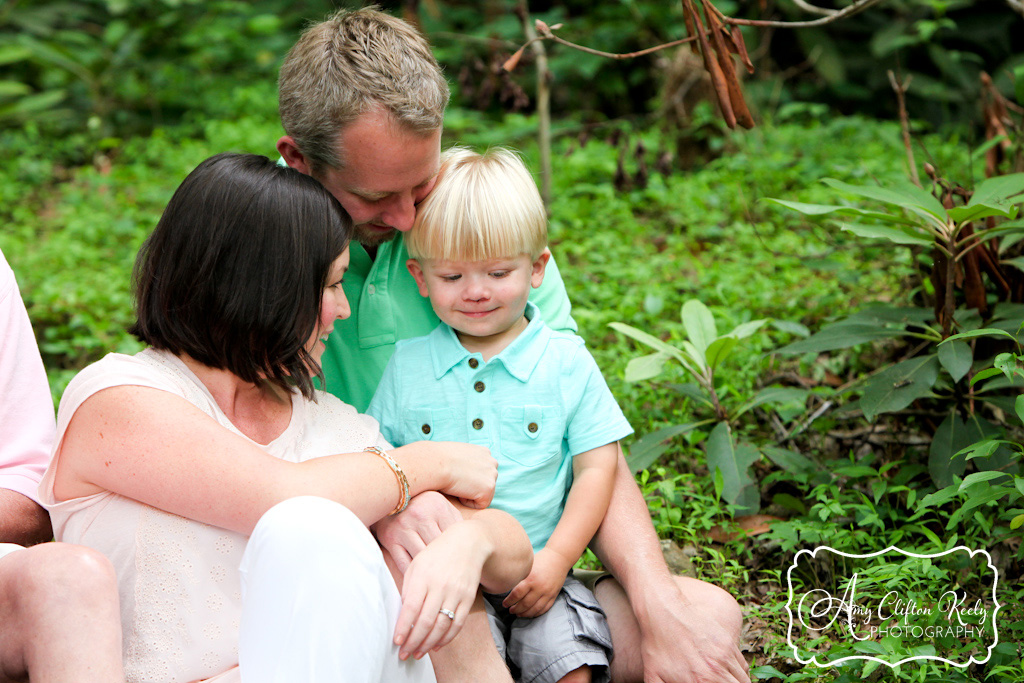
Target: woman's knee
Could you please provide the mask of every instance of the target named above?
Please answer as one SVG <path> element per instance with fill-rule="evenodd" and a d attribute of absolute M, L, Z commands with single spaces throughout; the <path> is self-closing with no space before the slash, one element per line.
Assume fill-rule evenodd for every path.
<path fill-rule="evenodd" d="M 250 545 L 258 548 L 271 547 L 275 554 L 279 553 L 294 559 L 342 551 L 351 559 L 358 557 L 371 562 L 382 562 L 380 550 L 372 535 L 360 519 L 345 506 L 321 497 L 299 496 L 279 503 L 266 512 L 257 523 L 250 540 Z"/>

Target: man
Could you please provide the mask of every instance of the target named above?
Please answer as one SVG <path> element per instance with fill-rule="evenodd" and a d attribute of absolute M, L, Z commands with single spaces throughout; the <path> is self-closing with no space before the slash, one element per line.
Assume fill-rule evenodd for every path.
<path fill-rule="evenodd" d="M 86 548 L 58 543 L 42 543 L 52 538 L 49 516 L 37 501 L 37 487 L 49 460 L 55 429 L 52 403 L 41 359 L 13 273 L 0 251 L 0 682 L 31 679 L 32 683 L 66 681 L 105 683 L 123 682 L 120 620 L 116 583 L 112 566 L 102 555 Z"/>
<path fill-rule="evenodd" d="M 412 228 L 417 204 L 431 191 L 439 164 L 441 128 L 449 89 L 425 41 L 410 25 L 377 11 L 341 12 L 307 31 L 285 59 L 279 81 L 279 106 L 286 134 L 276 145 L 287 165 L 317 178 L 339 199 L 358 225 L 344 288 L 354 313 L 336 326 L 323 359 L 328 390 L 364 411 L 398 340 L 427 334 L 438 324 L 427 300 L 421 298 L 404 264 L 408 257 L 400 234 Z M 612 672 L 615 682 L 639 681 L 672 683 L 748 681 L 746 664 L 736 647 L 742 618 L 735 600 L 719 588 L 696 580 L 672 577 L 665 565 L 645 502 L 620 452 L 615 487 L 607 515 L 591 546 L 616 578 L 600 581 L 594 589 L 608 616 L 615 650 Z M 441 496 L 420 496 L 406 512 L 377 526 L 378 537 L 401 569 L 456 516 Z M 484 681 L 510 680 L 492 648 L 484 645 L 489 636 L 485 622 L 471 623 L 451 645 L 432 656 L 441 683 L 475 680 Z M 552 328 L 576 331 L 562 281 L 552 260 L 543 285 L 531 296 Z"/>

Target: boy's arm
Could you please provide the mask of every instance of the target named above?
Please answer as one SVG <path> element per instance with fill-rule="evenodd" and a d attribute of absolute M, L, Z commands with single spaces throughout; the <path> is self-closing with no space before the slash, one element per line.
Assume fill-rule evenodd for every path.
<path fill-rule="evenodd" d="M 577 455 L 573 459 L 574 480 L 570 489 L 565 507 L 554 531 L 543 549 L 536 553 L 531 573 L 513 589 L 503 603 L 514 615 L 532 618 L 543 614 L 551 607 L 561 588 L 569 571 L 580 557 L 603 520 L 611 497 L 618 456 L 618 442 L 612 442 Z"/>

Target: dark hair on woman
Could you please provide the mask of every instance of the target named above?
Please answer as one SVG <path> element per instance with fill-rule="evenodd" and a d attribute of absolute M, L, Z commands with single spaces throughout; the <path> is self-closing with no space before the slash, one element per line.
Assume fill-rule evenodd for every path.
<path fill-rule="evenodd" d="M 352 221 L 340 204 L 317 180 L 258 155 L 222 153 L 205 160 L 179 185 L 156 227 L 141 248 L 134 268 L 134 291 L 138 318 L 128 331 L 152 347 L 186 355 L 210 367 L 228 370 L 247 382 L 257 383 L 264 379 L 289 391 L 295 387 L 307 398 L 313 398 L 313 374 L 323 380 L 322 371 L 304 347 L 317 328 L 322 297 L 333 262 L 343 252 L 351 236 Z"/>

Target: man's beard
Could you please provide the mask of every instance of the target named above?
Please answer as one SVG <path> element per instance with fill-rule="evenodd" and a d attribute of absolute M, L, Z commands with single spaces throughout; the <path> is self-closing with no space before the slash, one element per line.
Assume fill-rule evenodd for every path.
<path fill-rule="evenodd" d="M 368 229 L 369 224 L 361 224 L 354 227 L 356 241 L 366 247 L 374 248 L 379 246 L 384 243 L 394 240 L 398 233 L 398 230 L 393 228 L 386 233 Z"/>

